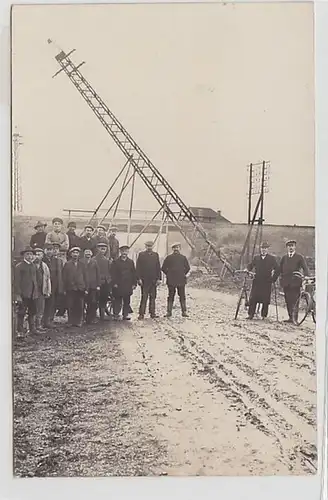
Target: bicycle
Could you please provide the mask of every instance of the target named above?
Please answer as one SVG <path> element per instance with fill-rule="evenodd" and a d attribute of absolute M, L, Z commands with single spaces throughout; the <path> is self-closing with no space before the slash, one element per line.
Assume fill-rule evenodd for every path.
<path fill-rule="evenodd" d="M 300 294 L 295 305 L 293 309 L 292 318 L 294 325 L 299 326 L 304 322 L 307 316 L 311 313 L 312 319 L 315 324 L 316 322 L 316 287 L 315 289 L 316 281 L 316 277 L 305 277 L 302 281 L 302 285 L 301 289 Z"/>
<path fill-rule="evenodd" d="M 236 274 L 244 274 L 243 284 L 241 290 L 238 301 L 237 305 L 234 319 L 236 320 L 238 317 L 239 311 L 243 301 L 244 301 L 244 307 L 247 311 L 247 309 L 249 305 L 249 297 L 251 285 L 251 283 L 255 276 L 255 273 L 252 272 L 247 270 L 242 270 L 238 271 L 237 269 Z"/>

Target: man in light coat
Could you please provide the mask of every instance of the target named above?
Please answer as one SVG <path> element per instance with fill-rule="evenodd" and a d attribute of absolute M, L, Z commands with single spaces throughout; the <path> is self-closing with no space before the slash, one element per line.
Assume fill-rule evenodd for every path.
<path fill-rule="evenodd" d="M 68 236 L 63 230 L 63 219 L 57 217 L 52 220 L 53 230 L 47 234 L 45 241 L 45 243 L 49 244 L 53 244 L 56 243 L 60 245 L 60 252 L 67 252 L 69 248 L 69 240 Z"/>
<path fill-rule="evenodd" d="M 38 289 L 38 295 L 36 299 L 36 329 L 40 331 L 44 330 L 44 320 L 45 300 L 51 296 L 51 280 L 49 267 L 47 265 L 43 260 L 44 256 L 44 252 L 42 248 L 37 248 L 33 251 L 35 255 L 34 264 L 36 268 L 36 274 Z"/>

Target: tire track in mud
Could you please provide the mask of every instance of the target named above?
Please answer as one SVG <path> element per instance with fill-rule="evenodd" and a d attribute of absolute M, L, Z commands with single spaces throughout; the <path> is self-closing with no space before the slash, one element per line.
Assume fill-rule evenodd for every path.
<path fill-rule="evenodd" d="M 301 433 L 292 431 L 293 427 L 279 412 L 272 408 L 265 398 L 257 393 L 246 382 L 240 382 L 237 376 L 222 363 L 212 356 L 210 352 L 200 346 L 196 341 L 187 337 L 184 331 L 182 336 L 178 329 L 168 324 L 159 326 L 160 329 L 165 328 L 164 334 L 168 335 L 175 343 L 180 354 L 191 361 L 195 372 L 199 375 L 208 379 L 211 384 L 218 388 L 230 402 L 230 407 L 239 413 L 240 417 L 239 426 L 242 427 L 249 423 L 256 427 L 259 431 L 274 439 L 281 455 L 281 461 L 291 470 L 301 470 L 311 474 L 316 468 L 316 452 L 311 444 L 302 437 Z M 291 448 L 289 442 L 291 438 L 295 444 Z"/>

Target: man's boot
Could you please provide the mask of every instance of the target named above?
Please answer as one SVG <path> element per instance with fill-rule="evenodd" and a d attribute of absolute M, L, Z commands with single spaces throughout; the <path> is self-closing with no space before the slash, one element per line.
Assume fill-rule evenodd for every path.
<path fill-rule="evenodd" d="M 28 318 L 29 329 L 30 333 L 34 334 L 37 333 L 36 324 L 36 317 L 34 316 L 32 316 Z"/>
<path fill-rule="evenodd" d="M 167 312 L 166 317 L 169 318 L 172 316 L 173 302 L 174 301 L 168 300 L 167 303 Z"/>
<path fill-rule="evenodd" d="M 103 321 L 104 321 L 105 317 L 105 308 L 102 307 L 99 309 L 100 313 L 100 320 Z"/>
<path fill-rule="evenodd" d="M 24 333 L 24 316 L 18 315 L 17 316 L 17 323 L 16 330 L 17 328 L 17 333 L 21 333 L 20 334 Z"/>
<path fill-rule="evenodd" d="M 186 300 L 180 298 L 181 312 L 182 310 L 182 317 L 188 317 L 186 306 Z"/>

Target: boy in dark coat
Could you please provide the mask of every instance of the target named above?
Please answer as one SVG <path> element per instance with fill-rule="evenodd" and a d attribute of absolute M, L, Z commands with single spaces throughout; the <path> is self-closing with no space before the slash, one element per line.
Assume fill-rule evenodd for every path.
<path fill-rule="evenodd" d="M 38 297 L 38 285 L 37 281 L 36 268 L 33 263 L 34 255 L 33 251 L 31 247 L 26 247 L 21 253 L 23 260 L 15 266 L 15 277 L 14 281 L 15 289 L 15 299 L 18 304 L 17 317 L 17 329 L 18 333 L 23 333 L 24 329 L 24 319 L 27 312 L 29 329 L 31 333 L 36 333 L 36 301 Z"/>
<path fill-rule="evenodd" d="M 105 310 L 110 292 L 111 280 L 111 261 L 106 255 L 108 250 L 108 246 L 105 242 L 100 242 L 97 246 L 98 251 L 94 259 L 98 265 L 100 277 L 99 305 L 100 320 L 103 321 L 105 317 Z"/>
<path fill-rule="evenodd" d="M 139 320 L 144 318 L 148 297 L 149 299 L 149 313 L 152 318 L 156 318 L 155 309 L 155 304 L 157 292 L 157 287 L 161 281 L 161 267 L 158 253 L 153 251 L 153 241 L 149 241 L 145 243 L 146 250 L 139 253 L 136 264 L 136 272 L 138 283 L 141 287 L 141 299 L 139 309 Z"/>
<path fill-rule="evenodd" d="M 87 279 L 88 287 L 88 294 L 86 300 L 87 307 L 86 314 L 86 324 L 92 324 L 96 322 L 97 303 L 98 295 L 100 288 L 101 283 L 100 278 L 100 274 L 98 264 L 96 260 L 92 258 L 92 252 L 89 248 L 84 251 L 84 258 L 81 259 L 81 262 L 85 264 L 86 270 Z"/>
<path fill-rule="evenodd" d="M 180 253 L 180 243 L 176 243 L 172 245 L 173 253 L 167 256 L 164 260 L 162 267 L 162 272 L 166 275 L 166 279 L 168 290 L 167 309 L 167 313 L 166 317 L 171 317 L 176 290 L 179 296 L 181 309 L 183 317 L 187 317 L 187 315 L 185 288 L 188 274 L 190 270 L 190 266 L 186 257 Z"/>
<path fill-rule="evenodd" d="M 85 264 L 80 261 L 79 260 L 81 249 L 78 247 L 73 247 L 70 252 L 71 259 L 66 262 L 63 271 L 63 278 L 64 290 L 67 299 L 68 315 L 68 326 L 72 326 L 81 327 L 83 322 L 83 317 L 84 301 L 85 297 L 88 293 L 88 287 L 87 274 Z"/>
<path fill-rule="evenodd" d="M 85 249 L 91 249 L 94 256 L 96 253 L 96 245 L 95 241 L 93 237 L 94 230 L 92 226 L 88 224 L 84 228 L 84 235 L 80 237 L 80 245 L 79 245 L 83 253 Z"/>
<path fill-rule="evenodd" d="M 68 229 L 66 234 L 67 234 L 69 242 L 69 246 L 68 250 L 69 250 L 74 247 L 80 247 L 80 238 L 76 233 L 76 223 L 72 221 L 70 222 L 69 222 L 67 227 Z M 67 252 L 67 256 L 68 260 L 70 258 L 69 253 L 70 252 Z"/>
<path fill-rule="evenodd" d="M 290 240 L 286 242 L 287 254 L 283 256 L 280 262 L 280 273 L 281 277 L 280 282 L 284 290 L 285 300 L 289 317 L 285 322 L 292 323 L 293 311 L 295 305 L 299 297 L 302 284 L 302 279 L 297 274 L 302 270 L 306 277 L 309 275 L 309 270 L 304 257 L 300 254 L 296 253 L 296 240 Z"/>
<path fill-rule="evenodd" d="M 252 271 L 255 270 L 255 276 L 253 280 L 249 303 L 248 314 L 248 319 L 253 319 L 256 309 L 257 304 L 262 304 L 261 315 L 262 319 L 267 318 L 271 295 L 272 284 L 277 281 L 279 274 L 279 267 L 275 257 L 269 254 L 268 253 L 269 244 L 266 242 L 262 242 L 260 249 L 260 255 L 256 255 L 247 267 L 248 271 Z"/>
<path fill-rule="evenodd" d="M 117 228 L 113 226 L 112 226 L 109 231 L 110 232 L 108 240 L 109 248 L 109 256 L 112 260 L 116 260 L 119 257 L 120 253 L 119 247 L 120 247 L 118 239 L 116 237 Z"/>
<path fill-rule="evenodd" d="M 98 243 L 106 243 L 107 247 L 109 246 L 109 241 L 107 237 L 106 236 L 106 230 L 105 226 L 101 225 L 99 225 L 96 229 L 96 233 L 93 237 L 94 243 L 97 250 L 99 249 L 97 247 Z"/>
<path fill-rule="evenodd" d="M 43 249 L 45 244 L 46 236 L 45 227 L 46 229 L 47 224 L 40 221 L 38 221 L 34 228 L 36 230 L 35 234 L 31 236 L 30 243 L 30 247 L 34 250 L 35 248 L 39 248 Z"/>
<path fill-rule="evenodd" d="M 137 280 L 135 266 L 133 260 L 128 257 L 129 248 L 126 244 L 120 247 L 120 257 L 113 261 L 111 268 L 112 283 L 114 300 L 113 311 L 114 309 L 114 319 L 118 319 L 118 318 L 123 306 L 123 320 L 130 320 L 129 315 L 132 311 L 130 304 L 131 296 L 137 285 Z"/>

